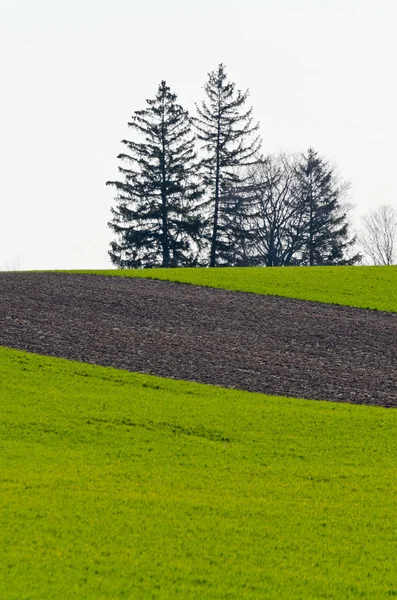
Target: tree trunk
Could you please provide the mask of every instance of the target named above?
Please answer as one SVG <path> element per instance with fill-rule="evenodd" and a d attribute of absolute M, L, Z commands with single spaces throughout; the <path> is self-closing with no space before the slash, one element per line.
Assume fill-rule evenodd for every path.
<path fill-rule="evenodd" d="M 215 196 L 214 213 L 213 228 L 211 244 L 210 263 L 210 267 L 216 267 L 216 255 L 217 239 L 218 229 L 219 207 L 219 201 L 220 157 L 220 102 L 218 105 L 218 126 L 217 135 L 216 158 L 215 188 Z"/>
<path fill-rule="evenodd" d="M 313 197 L 312 182 L 310 182 L 310 195 L 309 199 L 310 203 L 310 208 L 309 231 L 309 265 L 312 266 L 314 265 L 314 218 L 313 201 Z"/>
<path fill-rule="evenodd" d="M 169 268 L 170 264 L 170 255 L 168 229 L 167 192 L 166 187 L 166 176 L 165 153 L 165 144 L 164 123 L 163 121 L 162 136 L 162 154 L 160 160 L 162 181 L 161 186 L 162 217 L 162 267 Z"/>

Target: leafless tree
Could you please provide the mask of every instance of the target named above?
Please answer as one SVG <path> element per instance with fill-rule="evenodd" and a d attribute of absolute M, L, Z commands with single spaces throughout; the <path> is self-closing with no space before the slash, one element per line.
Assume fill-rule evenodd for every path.
<path fill-rule="evenodd" d="M 3 269 L 0 268 L 0 270 L 16 272 L 17 271 L 21 271 L 23 266 L 23 260 L 21 256 L 19 255 L 15 255 L 15 256 L 10 259 L 12 260 L 6 261 L 4 262 Z"/>
<path fill-rule="evenodd" d="M 277 155 L 270 155 L 247 168 L 245 175 L 240 177 L 244 184 L 231 189 L 223 201 L 224 209 L 223 217 L 228 229 L 229 236 L 233 241 L 228 259 L 230 264 L 241 266 L 265 265 L 270 266 L 281 266 L 290 264 L 292 258 L 302 244 L 302 234 L 303 220 L 296 192 L 296 173 L 297 156 L 282 153 Z"/>
<path fill-rule="evenodd" d="M 296 192 L 296 168 L 297 156 L 282 153 L 276 156 L 271 155 L 255 167 L 251 175 L 251 180 L 257 190 L 252 217 L 252 225 L 255 232 L 254 250 L 256 255 L 260 257 L 260 262 L 268 266 L 276 266 L 289 265 L 293 257 L 299 250 L 302 244 L 303 218 Z"/>
<path fill-rule="evenodd" d="M 395 264 L 397 259 L 397 211 L 391 205 L 383 204 L 373 210 L 362 218 L 363 228 L 359 236 L 359 242 L 365 253 L 368 255 L 375 265 L 388 265 Z"/>

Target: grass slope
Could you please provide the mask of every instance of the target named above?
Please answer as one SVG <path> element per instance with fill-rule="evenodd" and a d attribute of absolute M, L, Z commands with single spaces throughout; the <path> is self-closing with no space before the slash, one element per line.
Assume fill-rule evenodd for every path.
<path fill-rule="evenodd" d="M 0 598 L 8 600 L 137 598 L 144 599 L 309 599 L 389 598 L 397 595 L 397 412 L 393 410 L 278 398 L 140 375 L 0 348 Z"/>
<path fill-rule="evenodd" d="M 397 312 L 397 266 L 381 267 L 283 267 L 265 268 L 260 267 L 250 268 L 189 268 L 134 270 L 74 271 L 68 271 L 74 273 L 93 273 L 116 276 L 151 278 L 231 290 L 288 297 L 392 312 Z"/>

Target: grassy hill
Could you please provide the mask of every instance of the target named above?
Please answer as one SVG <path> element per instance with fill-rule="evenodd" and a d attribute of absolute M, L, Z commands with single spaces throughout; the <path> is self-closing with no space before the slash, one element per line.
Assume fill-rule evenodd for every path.
<path fill-rule="evenodd" d="M 388 598 L 397 596 L 397 495 L 395 485 L 397 457 L 397 414 L 394 410 L 272 397 L 135 374 L 0 348 L 0 533 L 0 597 L 9 600 L 137 598 L 142 599 L 311 599 Z"/>
<path fill-rule="evenodd" d="M 150 278 L 239 291 L 288 297 L 392 312 L 397 312 L 397 266 L 385 267 L 325 267 L 235 268 L 188 268 L 166 269 L 85 271 L 68 271 L 79 273 L 93 273 L 114 276 Z"/>

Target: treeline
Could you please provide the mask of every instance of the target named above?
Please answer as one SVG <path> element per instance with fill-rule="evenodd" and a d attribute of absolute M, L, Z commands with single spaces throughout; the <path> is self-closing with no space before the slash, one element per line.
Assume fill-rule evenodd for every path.
<path fill-rule="evenodd" d="M 205 99 L 196 106 L 196 115 L 192 116 L 178 103 L 176 95 L 163 80 L 154 99 L 146 100 L 147 108 L 135 112 L 129 126 L 135 135 L 133 140 L 122 140 L 126 151 L 117 157 L 123 162 L 119 167 L 120 181 L 107 181 L 118 190 L 109 226 L 115 234 L 109 254 L 113 264 L 120 268 L 140 268 L 190 266 L 234 266 L 341 265 L 354 264 L 360 260 L 360 255 L 351 253 L 355 239 L 350 230 L 346 197 L 347 186 L 339 177 L 334 167 L 312 148 L 300 155 L 285 154 L 262 156 L 258 124 L 253 121 L 252 108 L 246 107 L 249 92 L 242 93 L 228 78 L 223 64 L 209 74 L 205 87 Z"/>

